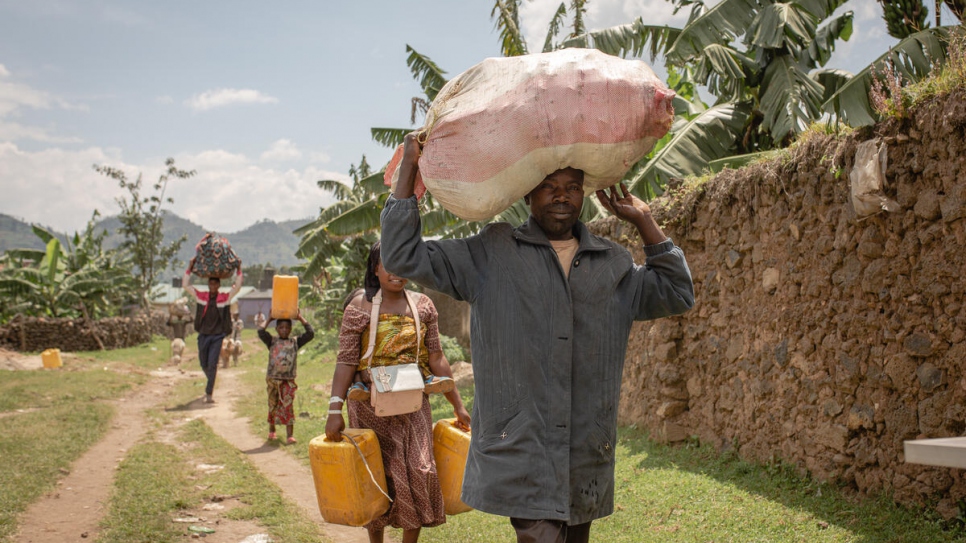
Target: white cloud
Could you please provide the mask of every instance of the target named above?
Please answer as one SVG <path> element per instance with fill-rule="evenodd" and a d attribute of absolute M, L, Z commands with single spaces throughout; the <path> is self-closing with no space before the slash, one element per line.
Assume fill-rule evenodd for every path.
<path fill-rule="evenodd" d="M 184 102 L 186 106 L 196 111 L 204 111 L 220 107 L 243 104 L 255 104 L 278 103 L 278 99 L 274 97 L 264 94 L 257 90 L 251 89 L 214 89 L 197 94 Z"/>
<path fill-rule="evenodd" d="M 331 162 L 331 157 L 329 154 L 322 151 L 319 151 L 310 153 L 310 162 L 315 163 L 327 163 Z"/>
<path fill-rule="evenodd" d="M 8 117 L 16 116 L 24 109 L 39 109 L 46 110 L 55 107 L 67 110 L 87 110 L 86 105 L 75 105 L 44 91 L 32 88 L 28 85 L 8 80 L 0 80 L 0 142 L 9 142 L 23 140 L 32 140 L 57 143 L 76 142 L 81 140 L 75 138 L 52 135 L 48 129 L 34 126 L 26 126 L 7 120 Z M 0 65 L 0 78 L 8 78 L 12 75 L 5 66 Z"/>
<path fill-rule="evenodd" d="M 107 215 L 116 212 L 114 197 L 121 194 L 117 182 L 93 171 L 92 164 L 109 165 L 127 170 L 131 169 L 130 165 L 124 164 L 114 152 L 98 148 L 90 148 L 78 151 L 67 151 L 55 148 L 36 152 L 21 151 L 14 143 L 0 143 L 0 179 L 3 185 L 4 198 L 0 199 L 0 212 L 24 218 L 29 221 L 49 226 L 59 231 L 71 233 L 82 229 L 95 208 Z"/>
<path fill-rule="evenodd" d="M 294 143 L 287 139 L 279 139 L 271 145 L 269 149 L 261 154 L 261 160 L 266 161 L 280 161 L 293 160 L 301 158 L 302 154 Z"/>
<path fill-rule="evenodd" d="M 333 203 L 332 196 L 317 188 L 318 179 L 338 179 L 350 182 L 347 175 L 314 167 L 283 170 L 261 167 L 244 155 L 220 149 L 214 149 L 191 154 L 174 155 L 176 167 L 185 170 L 195 170 L 197 174 L 187 180 L 171 179 L 166 194 L 175 200 L 167 209 L 208 229 L 224 233 L 236 232 L 263 218 L 279 221 L 316 216 L 320 207 Z M 152 160 L 147 164 L 125 163 L 119 150 L 94 147 L 76 151 L 55 148 L 34 152 L 21 149 L 12 143 L 0 143 L 0 176 L 5 196 L 0 201 L 0 212 L 44 224 L 63 232 L 72 232 L 83 228 L 96 207 L 105 217 L 118 212 L 115 198 L 123 194 L 115 181 L 92 170 L 93 163 L 122 170 L 133 180 L 141 173 L 146 185 L 154 182 L 162 171 L 163 159 Z"/>
<path fill-rule="evenodd" d="M 79 143 L 83 141 L 79 138 L 73 137 L 63 137 L 50 134 L 47 129 L 34 126 L 26 126 L 13 122 L 7 122 L 0 119 L 0 142 L 9 142 L 25 140 L 31 140 L 50 143 Z"/>

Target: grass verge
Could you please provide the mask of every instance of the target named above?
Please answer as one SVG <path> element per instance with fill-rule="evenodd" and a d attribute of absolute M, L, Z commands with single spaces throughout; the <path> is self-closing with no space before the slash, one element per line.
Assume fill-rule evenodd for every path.
<path fill-rule="evenodd" d="M 147 380 L 147 369 L 158 365 L 161 358 L 157 351 L 168 342 L 160 337 L 151 343 L 133 348 L 102 352 L 83 352 L 69 357 L 62 368 L 27 371 L 4 371 L 0 380 L 0 498 L 0 541 L 9 541 L 16 528 L 17 518 L 31 503 L 50 490 L 71 464 L 104 435 L 115 410 L 105 401 L 119 398 Z"/>
<path fill-rule="evenodd" d="M 98 543 L 162 543 L 178 541 L 190 536 L 187 523 L 175 523 L 174 518 L 187 516 L 186 511 L 200 510 L 211 496 L 230 496 L 238 499 L 242 504 L 224 512 L 224 518 L 256 522 L 277 543 L 312 543 L 320 541 L 322 536 L 317 526 L 301 515 L 297 507 L 284 499 L 278 486 L 264 478 L 243 454 L 217 435 L 204 422 L 193 420 L 184 425 L 176 437 L 180 444 L 178 448 L 156 441 L 147 441 L 134 448 L 122 464 L 115 482 L 110 511 L 102 522 L 103 531 Z M 199 464 L 218 467 L 217 469 L 197 470 Z M 195 523 L 218 531 L 219 525 Z"/>
<path fill-rule="evenodd" d="M 615 481 L 615 514 L 594 523 L 592 540 L 613 542 L 718 541 L 900 542 L 905 541 L 937 542 L 966 540 L 966 531 L 952 527 L 930 514 L 898 506 L 885 497 L 856 500 L 842 489 L 798 476 L 793 468 L 756 465 L 695 443 L 670 448 L 650 440 L 646 434 L 632 428 L 620 428 Z M 327 351 L 315 359 L 300 359 L 297 410 L 310 413 L 308 418 L 298 418 L 295 428 L 300 445 L 285 448 L 307 463 L 307 440 L 324 433 L 325 414 L 336 354 Z M 450 517 L 443 526 L 422 531 L 420 541 L 441 543 L 455 541 L 515 542 L 515 535 L 507 519 L 475 511 Z M 264 367 L 267 355 L 263 348 L 246 361 L 250 371 L 243 379 L 248 391 L 240 405 L 256 433 L 265 432 Z M 452 410 L 443 397 L 436 395 L 432 400 L 434 420 L 452 417 Z M 460 390 L 466 405 L 472 407 L 472 387 Z"/>

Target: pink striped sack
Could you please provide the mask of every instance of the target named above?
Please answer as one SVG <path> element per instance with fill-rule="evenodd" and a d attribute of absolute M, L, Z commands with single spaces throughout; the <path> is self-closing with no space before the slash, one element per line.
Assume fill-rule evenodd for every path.
<path fill-rule="evenodd" d="M 585 194 L 614 185 L 667 133 L 673 119 L 672 92 L 643 61 L 627 60 L 590 49 L 565 49 L 553 52 L 513 57 L 487 59 L 449 81 L 440 91 L 427 114 L 421 137 L 425 138 L 417 181 L 417 195 L 428 189 L 442 206 L 465 220 L 480 220 L 493 217 L 527 194 L 549 174 L 567 166 L 585 170 Z M 394 185 L 403 149 L 399 146 L 385 173 L 386 185 Z"/>

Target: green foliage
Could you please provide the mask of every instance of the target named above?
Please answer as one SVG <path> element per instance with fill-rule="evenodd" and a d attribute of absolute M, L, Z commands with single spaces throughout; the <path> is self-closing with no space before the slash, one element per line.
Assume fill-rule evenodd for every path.
<path fill-rule="evenodd" d="M 925 4 L 919 0 L 877 0 L 883 9 L 883 16 L 888 34 L 897 39 L 904 39 L 917 32 L 929 27 L 926 19 L 928 14 Z"/>
<path fill-rule="evenodd" d="M 38 226 L 33 226 L 33 233 L 44 246 L 45 250 L 27 249 L 8 250 L 0 259 L 0 321 L 5 322 L 15 315 L 62 317 L 81 317 L 98 318 L 117 314 L 125 303 L 136 298 L 137 292 L 130 261 L 126 252 L 103 249 L 105 232 L 97 232 L 94 225 L 98 215 L 95 211 L 84 232 L 75 234 L 62 242 L 50 232 Z"/>
<path fill-rule="evenodd" d="M 166 244 L 164 240 L 162 207 L 165 203 L 172 204 L 174 199 L 163 196 L 170 178 L 187 179 L 195 175 L 194 171 L 179 170 L 175 167 L 173 158 L 168 158 L 165 163 L 166 170 L 152 186 L 153 193 L 142 195 L 142 177 L 140 173 L 135 181 L 129 181 L 126 174 L 121 170 L 107 166 L 94 165 L 94 170 L 116 180 L 121 188 L 127 191 L 127 195 L 116 199 L 121 211 L 118 217 L 122 226 L 117 230 L 126 238 L 121 247 L 130 253 L 135 269 L 135 277 L 139 294 L 138 301 L 142 308 L 148 308 L 150 304 L 150 295 L 159 275 L 173 263 L 182 244 L 186 241 L 186 236 Z"/>
<path fill-rule="evenodd" d="M 469 361 L 469 357 L 467 352 L 458 342 L 455 338 L 441 334 L 440 335 L 440 341 L 444 355 L 451 364 L 460 361 Z"/>
<path fill-rule="evenodd" d="M 364 154 L 358 166 L 352 165 L 348 173 L 354 182 L 351 186 L 337 180 L 319 180 L 317 186 L 332 193 L 337 200 L 335 204 L 321 209 L 318 218 L 295 231 L 301 238 L 297 256 L 307 260 L 307 264 L 295 268 L 307 283 L 302 286 L 301 300 L 304 306 L 316 308 L 313 318 L 320 329 L 337 328 L 341 320 L 344 299 L 353 289 L 362 286 L 369 250 L 378 238 L 379 215 L 389 191 L 382 181 L 383 172 L 373 173 Z"/>

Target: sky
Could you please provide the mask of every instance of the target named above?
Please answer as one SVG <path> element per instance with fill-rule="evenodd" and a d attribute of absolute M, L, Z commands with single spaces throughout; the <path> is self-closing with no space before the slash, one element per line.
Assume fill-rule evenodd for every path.
<path fill-rule="evenodd" d="M 118 213 L 116 198 L 123 194 L 116 181 L 94 171 L 94 165 L 118 168 L 132 180 L 142 175 L 147 194 L 170 156 L 179 168 L 197 172 L 188 180 L 171 180 L 165 195 L 175 200 L 165 208 L 214 232 L 232 233 L 263 219 L 278 221 L 313 217 L 334 199 L 315 184 L 319 179 L 349 180 L 348 169 L 363 157 L 378 170 L 393 153 L 371 139 L 370 127 L 419 128 L 410 123 L 411 98 L 423 95 L 406 64 L 407 44 L 431 59 L 452 78 L 488 57 L 500 56 L 499 35 L 490 16 L 494 0 L 357 0 L 350 2 L 295 0 L 282 3 L 242 0 L 140 2 L 116 0 L 0 0 L 0 212 L 69 233 L 82 229 L 96 208 L 104 217 Z M 849 42 L 840 42 L 829 66 L 858 72 L 896 42 L 886 34 L 876 0 L 850 0 L 838 11 L 854 11 L 854 33 Z M 672 5 L 665 0 L 590 0 L 585 21 L 591 31 L 629 22 L 642 15 L 648 24 L 684 25 L 687 13 L 672 15 Z M 524 0 L 521 9 L 521 27 L 532 51 L 540 51 L 550 18 L 561 0 Z"/>

